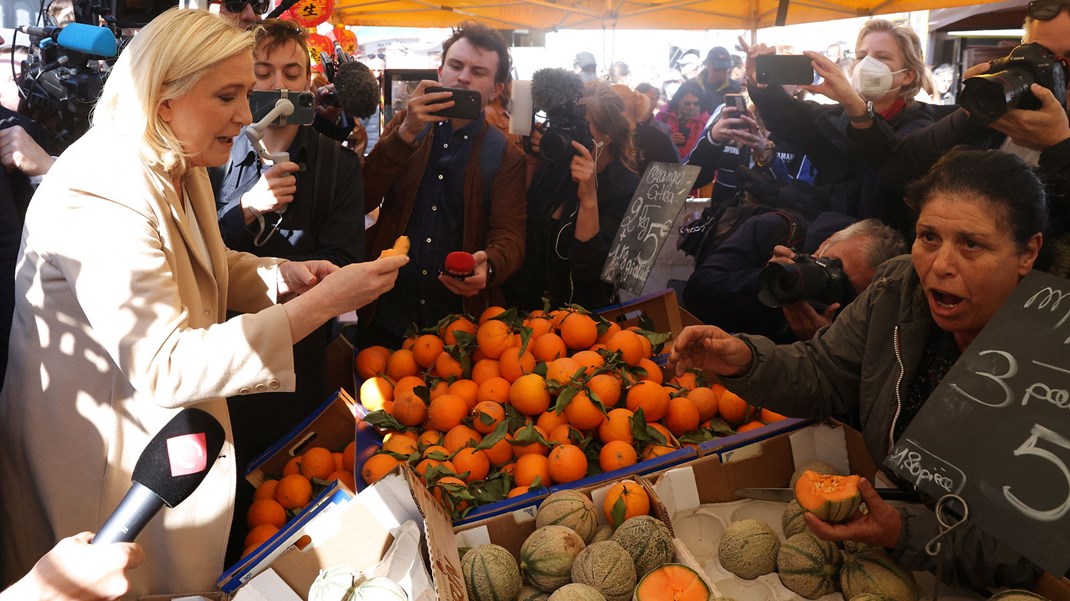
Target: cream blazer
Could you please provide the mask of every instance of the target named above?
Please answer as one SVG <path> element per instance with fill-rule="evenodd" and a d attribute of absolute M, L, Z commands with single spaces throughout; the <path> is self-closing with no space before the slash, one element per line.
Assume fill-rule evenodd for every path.
<path fill-rule="evenodd" d="M 58 539 L 85 530 L 96 531 L 129 490 L 133 467 L 148 441 L 183 407 L 195 406 L 216 416 L 228 435 L 220 457 L 195 493 L 174 509 L 164 508 L 136 540 L 145 547 L 146 563 L 130 573 L 134 585 L 129 598 L 148 593 L 181 593 L 212 590 L 220 574 L 232 519 L 236 472 L 226 397 L 269 390 L 292 391 L 295 384 L 290 330 L 283 306 L 275 304 L 277 260 L 227 250 L 219 236 L 214 199 L 205 169 L 194 169 L 183 182 L 208 250 L 206 257 L 167 174 L 147 167 L 135 152 L 136 144 L 95 127 L 60 157 L 37 192 L 28 211 L 16 277 L 16 302 L 5 387 L 0 398 L 0 502 L 4 578 L 8 581 L 25 573 Z M 226 309 L 247 313 L 225 322 Z"/>

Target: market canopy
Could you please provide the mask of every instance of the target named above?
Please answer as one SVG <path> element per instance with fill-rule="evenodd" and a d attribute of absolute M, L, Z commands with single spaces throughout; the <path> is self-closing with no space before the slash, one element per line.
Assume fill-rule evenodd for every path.
<path fill-rule="evenodd" d="M 718 29 L 758 29 L 775 25 L 782 2 L 778 0 L 395 0 L 336 0 L 333 22 L 346 25 L 378 26 L 451 27 L 465 19 L 475 19 L 499 28 L 553 31 L 563 29 L 684 29 L 695 30 Z M 985 0 L 783 0 L 786 10 L 782 24 L 806 23 L 893 13 L 982 4 Z"/>

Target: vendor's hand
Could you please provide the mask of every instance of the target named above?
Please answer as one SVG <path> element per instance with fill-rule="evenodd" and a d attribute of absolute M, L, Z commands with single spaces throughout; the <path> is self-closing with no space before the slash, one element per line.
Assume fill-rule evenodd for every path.
<path fill-rule="evenodd" d="M 815 73 L 822 77 L 822 83 L 815 85 L 804 85 L 800 87 L 812 93 L 823 95 L 842 105 L 851 115 L 860 115 L 866 112 L 866 102 L 853 87 L 842 67 L 821 53 L 812 51 L 804 51 L 804 55 L 811 59 Z"/>
<path fill-rule="evenodd" d="M 1033 83 L 1029 89 L 1041 103 L 1041 107 L 1036 110 L 1010 109 L 1004 116 L 992 123 L 990 127 L 1006 135 L 1015 143 L 1021 146 L 1041 151 L 1070 138 L 1070 120 L 1065 109 L 1054 96 L 1050 90 L 1039 84 Z"/>
<path fill-rule="evenodd" d="M 676 337 L 667 365 L 678 377 L 691 368 L 697 368 L 719 375 L 731 376 L 741 373 L 749 369 L 753 361 L 753 353 L 747 344 L 715 326 L 688 326 Z"/>
<path fill-rule="evenodd" d="M 428 87 L 441 86 L 439 82 L 428 80 L 422 80 L 410 96 L 407 103 L 407 109 L 404 120 L 399 129 L 399 135 L 408 143 L 414 143 L 416 138 L 427 124 L 447 121 L 449 117 L 435 116 L 430 113 L 452 107 L 455 103 L 452 99 L 452 92 L 446 91 L 430 93 L 425 92 Z"/>
<path fill-rule="evenodd" d="M 819 314 L 814 307 L 805 301 L 797 301 L 782 307 L 783 314 L 788 325 L 799 340 L 811 340 L 818 330 L 832 323 L 836 313 L 841 305 L 837 303 L 830 304 L 824 312 Z"/>
<path fill-rule="evenodd" d="M 20 126 L 17 125 L 0 130 L 0 162 L 7 171 L 19 171 L 28 176 L 40 176 L 48 172 L 54 162 L 53 158 Z"/>
<path fill-rule="evenodd" d="M 27 575 L 6 591 L 5 600 L 10 593 L 12 599 L 46 599 L 62 601 L 97 601 L 117 599 L 129 593 L 130 585 L 126 572 L 141 565 L 144 559 L 144 552 L 141 546 L 135 543 L 117 543 L 90 545 L 93 533 L 84 532 L 62 539 L 38 561 Z"/>
<path fill-rule="evenodd" d="M 597 203 L 596 186 L 596 165 L 591 153 L 585 146 L 574 139 L 571 144 L 576 153 L 572 157 L 570 166 L 572 179 L 578 186 L 578 196 L 581 203 Z"/>
<path fill-rule="evenodd" d="M 761 55 L 776 54 L 776 48 L 759 43 L 750 47 L 741 34 L 738 38 L 739 46 L 746 54 L 746 58 L 744 64 L 745 76 L 748 82 L 754 82 L 757 87 L 763 88 L 767 85 L 757 83 L 756 78 L 755 57 Z"/>
<path fill-rule="evenodd" d="M 278 271 L 278 292 L 280 297 L 290 294 L 300 294 L 305 292 L 321 281 L 328 275 L 340 269 L 329 261 L 319 260 L 311 261 L 287 261 L 280 264 Z"/>
<path fill-rule="evenodd" d="M 473 275 L 467 277 L 462 280 L 445 274 L 439 275 L 439 281 L 449 290 L 455 294 L 466 297 L 470 297 L 474 296 L 487 287 L 488 272 L 487 253 L 481 250 L 474 253 L 475 265 L 473 271 Z"/>
<path fill-rule="evenodd" d="M 898 544 L 902 528 L 902 517 L 899 511 L 881 499 L 869 481 L 863 477 L 859 482 L 858 487 L 868 512 L 857 511 L 848 521 L 838 524 L 831 524 L 823 521 L 810 513 L 804 513 L 804 519 L 808 527 L 818 538 L 828 541 L 839 542 L 848 540 L 888 548 L 895 548 Z"/>
<path fill-rule="evenodd" d="M 283 212 L 294 197 L 296 190 L 296 178 L 293 174 L 299 170 L 299 165 L 291 161 L 285 161 L 273 165 L 261 174 L 260 178 L 252 188 L 242 196 L 240 201 L 243 209 L 243 215 L 247 224 L 255 220 L 255 215 L 250 209 L 254 209 L 260 213 L 277 212 Z"/>

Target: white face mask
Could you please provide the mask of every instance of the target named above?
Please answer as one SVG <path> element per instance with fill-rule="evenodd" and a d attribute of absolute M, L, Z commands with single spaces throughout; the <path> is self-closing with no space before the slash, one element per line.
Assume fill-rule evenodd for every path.
<path fill-rule="evenodd" d="M 851 78 L 852 86 L 867 100 L 876 101 L 882 98 L 894 89 L 898 89 L 903 86 L 893 87 L 894 75 L 906 71 L 906 68 L 893 72 L 886 64 L 869 54 L 855 65 Z"/>

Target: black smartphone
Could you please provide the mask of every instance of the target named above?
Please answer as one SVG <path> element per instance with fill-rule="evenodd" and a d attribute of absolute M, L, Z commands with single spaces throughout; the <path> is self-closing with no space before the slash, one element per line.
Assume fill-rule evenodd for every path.
<path fill-rule="evenodd" d="M 761 84 L 799 84 L 806 85 L 813 84 L 815 77 L 811 59 L 804 55 L 760 55 L 755 58 L 756 81 Z"/>
<path fill-rule="evenodd" d="M 744 115 L 748 114 L 745 97 L 740 94 L 725 94 L 724 97 L 725 108 L 731 107 L 735 110 L 730 113 L 724 113 L 727 118 L 738 118 Z M 732 126 L 733 129 L 746 129 L 747 125 L 743 124 Z"/>
<path fill-rule="evenodd" d="M 478 118 L 482 111 L 480 91 L 476 90 L 434 86 L 426 88 L 426 93 L 441 92 L 446 91 L 452 93 L 453 106 L 430 113 L 437 116 L 470 120 Z"/>
<path fill-rule="evenodd" d="M 295 106 L 292 114 L 286 117 L 281 117 L 273 121 L 270 125 L 311 125 L 315 117 L 315 98 L 313 93 L 308 91 L 293 91 L 283 89 L 279 90 L 253 90 L 249 99 L 253 123 L 259 122 L 273 109 L 280 98 L 286 98 Z"/>

